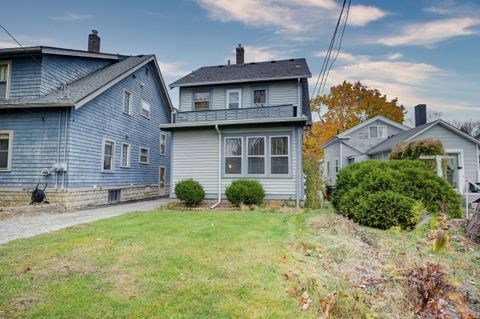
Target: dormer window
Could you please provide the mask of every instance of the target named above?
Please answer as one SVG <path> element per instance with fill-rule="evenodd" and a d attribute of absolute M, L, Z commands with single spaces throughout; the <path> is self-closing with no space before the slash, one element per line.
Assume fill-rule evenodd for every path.
<path fill-rule="evenodd" d="M 387 138 L 387 127 L 385 126 L 370 126 L 369 129 L 369 138 Z"/>
<path fill-rule="evenodd" d="M 257 107 L 262 107 L 267 105 L 267 89 L 263 88 L 258 88 L 260 89 L 254 89 L 253 92 L 253 98 L 254 106 Z"/>
<path fill-rule="evenodd" d="M 11 64 L 10 62 L 0 61 L 0 99 L 4 99 L 8 98 L 9 93 L 10 79 L 10 70 Z"/>
<path fill-rule="evenodd" d="M 194 110 L 205 110 L 210 108 L 210 92 L 195 92 L 194 95 Z"/>
<path fill-rule="evenodd" d="M 236 109 L 241 108 L 241 89 L 230 89 L 226 91 L 226 96 L 227 108 L 232 109 Z"/>

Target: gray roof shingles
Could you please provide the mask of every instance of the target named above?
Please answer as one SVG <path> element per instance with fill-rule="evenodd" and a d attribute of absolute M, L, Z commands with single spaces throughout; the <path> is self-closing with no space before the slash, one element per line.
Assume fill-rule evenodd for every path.
<path fill-rule="evenodd" d="M 310 77 L 311 73 L 306 62 L 305 58 L 261 62 L 256 62 L 241 64 L 223 65 L 202 67 L 181 78 L 170 85 L 171 88 L 176 87 L 193 86 L 225 83 L 244 82 L 249 82 L 280 79 L 284 79 L 303 78 Z"/>

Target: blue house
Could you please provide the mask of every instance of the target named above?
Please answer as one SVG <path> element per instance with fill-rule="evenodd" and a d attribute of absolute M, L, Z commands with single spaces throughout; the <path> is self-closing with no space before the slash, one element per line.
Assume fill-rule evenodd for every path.
<path fill-rule="evenodd" d="M 305 59 L 301 58 L 275 61 L 245 63 L 245 49 L 240 45 L 236 49 L 236 64 L 218 65 L 199 68 L 169 86 L 179 88 L 179 110 L 173 114 L 172 123 L 162 124 L 161 128 L 173 132 L 171 197 L 175 197 L 174 186 L 183 179 L 192 178 L 202 184 L 206 194 L 206 198 L 218 201 L 225 197 L 225 190 L 233 180 L 245 178 L 258 180 L 264 187 L 267 199 L 291 200 L 299 203 L 303 198 L 302 142 L 304 128 L 311 123 L 307 82 L 311 74 Z"/>
<path fill-rule="evenodd" d="M 47 199 L 64 203 L 67 208 L 74 208 L 167 195 L 169 189 L 171 144 L 169 132 L 160 130 L 160 124 L 170 122 L 172 107 L 161 73 L 154 55 L 127 56 L 115 54 L 100 53 L 100 39 L 94 30 L 89 36 L 88 51 L 74 50 L 50 47 L 36 47 L 0 49 L 0 206 L 22 205 L 29 202 L 29 194 L 38 183 L 47 184 Z"/>

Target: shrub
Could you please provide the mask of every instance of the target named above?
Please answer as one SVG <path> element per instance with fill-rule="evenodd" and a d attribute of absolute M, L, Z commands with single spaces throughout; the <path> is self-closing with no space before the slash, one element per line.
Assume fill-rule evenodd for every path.
<path fill-rule="evenodd" d="M 412 160 L 419 159 L 422 155 L 426 156 L 431 155 L 445 155 L 445 151 L 442 143 L 439 139 L 429 138 L 425 138 L 425 139 L 409 141 L 410 142 L 401 142 L 394 146 L 390 154 L 390 159 L 397 160 L 405 159 L 408 160 Z M 428 167 L 435 170 L 436 168 L 436 161 L 432 159 L 430 160 L 424 160 Z"/>
<path fill-rule="evenodd" d="M 313 209 L 321 208 L 323 204 L 323 199 L 322 192 L 325 185 L 324 181 L 321 176 L 320 167 L 318 161 L 314 157 L 310 156 L 304 156 L 303 164 L 303 168 L 306 178 L 306 189 L 305 193 L 306 196 L 305 207 Z"/>
<path fill-rule="evenodd" d="M 263 187 L 261 183 L 255 180 L 250 180 L 242 179 L 233 181 L 226 189 L 226 196 L 228 201 L 237 206 L 241 204 L 250 205 L 258 205 L 262 203 L 265 196 L 265 192 Z"/>
<path fill-rule="evenodd" d="M 205 196 L 204 190 L 200 183 L 192 179 L 183 180 L 176 184 L 175 188 L 175 192 L 176 196 L 188 206 L 196 206 L 202 202 Z"/>
<path fill-rule="evenodd" d="M 440 213 L 445 213 L 452 217 L 461 217 L 460 197 L 446 180 L 438 176 L 421 161 L 399 160 L 397 161 L 369 161 L 350 165 L 339 172 L 333 197 L 333 204 L 337 212 L 357 221 L 369 221 L 362 224 L 380 228 L 389 228 L 391 224 L 399 223 L 398 226 L 409 229 L 416 218 L 414 213 L 405 213 L 413 203 L 418 202 L 422 204 L 428 212 L 435 214 Z M 385 220 L 380 216 L 371 216 L 367 218 L 368 214 L 385 215 L 389 220 Z M 389 198 L 396 206 L 386 206 Z M 392 193 L 402 196 L 393 198 Z M 404 215 L 402 219 L 398 214 Z M 379 221 L 384 222 L 383 227 Z M 408 202 L 405 198 L 412 199 Z M 387 207 L 390 211 L 386 211 Z"/>

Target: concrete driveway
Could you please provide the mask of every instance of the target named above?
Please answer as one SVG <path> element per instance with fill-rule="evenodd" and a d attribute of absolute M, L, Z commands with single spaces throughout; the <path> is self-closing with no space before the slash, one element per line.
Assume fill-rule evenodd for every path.
<path fill-rule="evenodd" d="M 130 203 L 120 204 L 92 209 L 82 210 L 67 213 L 47 214 L 32 216 L 21 216 L 9 218 L 5 220 L 0 220 L 0 245 L 16 239 L 32 237 L 41 234 L 54 231 L 71 226 L 121 215 L 132 212 L 141 211 L 147 211 L 156 209 L 170 200 L 166 198 L 149 200 Z"/>

